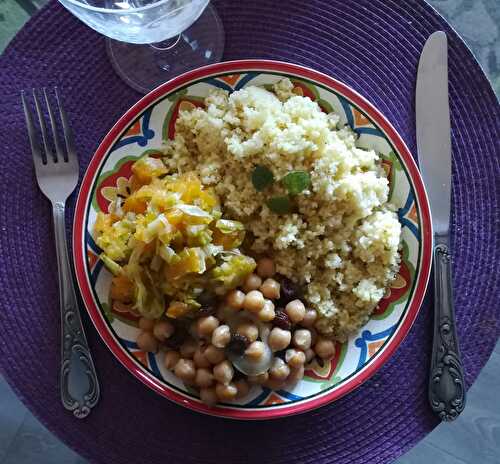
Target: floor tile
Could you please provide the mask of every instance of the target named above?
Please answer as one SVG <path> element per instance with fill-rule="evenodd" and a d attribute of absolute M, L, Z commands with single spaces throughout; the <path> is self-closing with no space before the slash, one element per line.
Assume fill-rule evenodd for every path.
<path fill-rule="evenodd" d="M 397 461 L 397 464 L 421 464 L 425 463 L 432 464 L 469 464 L 468 462 L 457 458 L 456 457 L 441 449 L 437 448 L 431 444 L 425 441 L 424 440 Z"/>
<path fill-rule="evenodd" d="M 61 442 L 35 419 L 31 414 L 27 414 L 23 422 L 9 448 L 1 464 L 71 464 L 75 462 L 78 456 Z"/>
<path fill-rule="evenodd" d="M 10 40 L 15 34 L 29 18 L 29 15 L 16 3 L 11 1 L 7 2 L 2 1 L 0 4 L 0 53 L 1 53 Z"/>
<path fill-rule="evenodd" d="M 29 414 L 24 406 L 17 398 L 5 380 L 0 375 L 0 463 L 1 463 L 24 420 L 26 414 Z"/>

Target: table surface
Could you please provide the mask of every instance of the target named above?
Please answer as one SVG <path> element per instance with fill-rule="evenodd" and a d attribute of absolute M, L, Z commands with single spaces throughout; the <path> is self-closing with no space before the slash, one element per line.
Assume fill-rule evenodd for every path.
<path fill-rule="evenodd" d="M 500 387 L 500 342 L 478 379 L 469 392 L 468 405 L 463 415 L 454 424 L 443 424 L 438 427 L 406 455 L 397 460 L 398 464 L 420 463 L 425 461 L 457 464 L 470 463 L 500 463 L 500 403 L 495 398 L 494 392 Z M 84 463 L 85 461 L 68 448 L 42 426 L 17 399 L 6 383 L 0 377 L 0 464 Z M 431 4 L 441 12 L 462 36 L 471 48 L 492 82 L 496 93 L 500 95 L 500 10 L 498 0 L 431 0 Z M 45 0 L 0 0 L 0 53 L 9 41 L 22 26 L 43 4 Z"/>

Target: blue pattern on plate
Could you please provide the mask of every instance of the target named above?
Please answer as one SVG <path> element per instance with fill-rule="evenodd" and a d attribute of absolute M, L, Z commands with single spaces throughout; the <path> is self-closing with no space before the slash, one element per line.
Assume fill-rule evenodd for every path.
<path fill-rule="evenodd" d="M 387 329 L 375 334 L 368 330 L 364 330 L 359 338 L 355 339 L 355 346 L 361 349 L 360 357 L 358 363 L 357 369 L 359 369 L 366 363 L 368 356 L 368 343 L 373 341 L 382 340 L 388 337 L 393 333 L 397 326 L 397 323 Z"/>

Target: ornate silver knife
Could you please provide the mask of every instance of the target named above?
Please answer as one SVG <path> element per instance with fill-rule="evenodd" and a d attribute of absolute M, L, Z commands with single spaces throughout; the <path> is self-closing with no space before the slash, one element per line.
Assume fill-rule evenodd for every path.
<path fill-rule="evenodd" d="M 418 66 L 416 93 L 416 122 L 418 155 L 420 168 L 428 193 L 431 209 L 434 234 L 433 259 L 434 273 L 434 334 L 429 386 L 429 399 L 432 410 L 444 421 L 454 420 L 462 411 L 465 405 L 465 388 L 463 371 L 456 331 L 452 289 L 451 261 L 452 257 L 449 241 L 449 230 L 451 202 L 451 135 L 448 93 L 448 73 L 447 38 L 445 32 L 437 31 L 430 36 L 424 46 Z"/>

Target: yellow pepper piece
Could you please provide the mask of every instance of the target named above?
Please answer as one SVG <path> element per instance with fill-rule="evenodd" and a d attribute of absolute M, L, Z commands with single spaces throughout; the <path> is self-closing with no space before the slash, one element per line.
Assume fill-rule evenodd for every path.
<path fill-rule="evenodd" d="M 150 156 L 143 156 L 132 165 L 132 173 L 136 176 L 138 181 L 143 184 L 149 183 L 155 177 L 157 177 L 167 173 L 167 170 L 161 159 L 149 157 Z"/>
<path fill-rule="evenodd" d="M 166 314 L 168 317 L 176 319 L 182 317 L 188 313 L 189 312 L 189 308 L 187 304 L 179 301 L 175 301 L 171 302 L 167 310 Z"/>
<path fill-rule="evenodd" d="M 143 200 L 138 198 L 137 194 L 133 194 L 127 198 L 124 203 L 122 208 L 125 213 L 129 212 L 133 212 L 139 214 L 141 214 L 145 212 L 147 208 L 147 203 Z"/>

